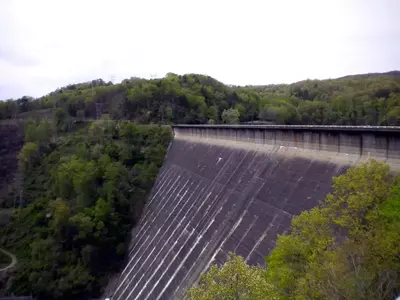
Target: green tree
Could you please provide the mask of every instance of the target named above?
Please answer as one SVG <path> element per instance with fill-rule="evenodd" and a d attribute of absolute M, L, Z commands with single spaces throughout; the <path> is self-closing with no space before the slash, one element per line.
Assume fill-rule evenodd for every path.
<path fill-rule="evenodd" d="M 259 116 L 260 120 L 269 121 L 276 121 L 276 110 L 271 106 L 265 105 L 260 111 Z"/>
<path fill-rule="evenodd" d="M 215 106 L 211 106 L 207 108 L 207 117 L 209 121 L 207 122 L 210 123 L 211 125 L 210 120 L 212 120 L 215 122 L 213 123 L 212 123 L 213 125 L 217 120 L 218 122 L 218 108 Z"/>
<path fill-rule="evenodd" d="M 277 299 L 274 295 L 272 287 L 266 280 L 263 270 L 261 268 L 247 265 L 243 258 L 230 252 L 228 261 L 223 266 L 219 267 L 213 265 L 208 272 L 202 275 L 198 286 L 192 288 L 187 292 L 191 300 L 229 300 L 233 299 L 242 300 L 256 300 Z"/>
<path fill-rule="evenodd" d="M 231 109 L 224 110 L 222 114 L 222 119 L 224 123 L 231 124 L 238 124 L 239 122 L 240 113 L 239 112 L 237 109 L 229 108 Z"/>
<path fill-rule="evenodd" d="M 67 112 L 63 109 L 61 108 L 59 108 L 55 110 L 54 115 L 55 126 L 56 126 L 58 132 L 66 131 L 67 130 L 68 122 L 68 116 Z"/>
<path fill-rule="evenodd" d="M 71 213 L 68 204 L 64 201 L 60 199 L 56 199 L 56 200 L 49 203 L 50 210 L 52 215 L 54 226 L 59 227 L 64 226 L 68 224 Z"/>
<path fill-rule="evenodd" d="M 25 141 L 28 142 L 46 143 L 49 142 L 53 134 L 53 126 L 49 120 L 44 119 L 38 122 L 34 122 L 30 121 L 26 123 L 25 130 Z"/>
<path fill-rule="evenodd" d="M 243 104 L 239 103 L 237 103 L 236 105 L 235 103 L 234 109 L 235 109 L 239 112 L 239 116 L 245 116 L 246 114 L 246 110 Z"/>
<path fill-rule="evenodd" d="M 38 145 L 32 142 L 27 142 L 23 147 L 20 152 L 18 156 L 20 166 L 24 171 L 28 168 L 32 166 L 37 160 L 39 158 Z"/>

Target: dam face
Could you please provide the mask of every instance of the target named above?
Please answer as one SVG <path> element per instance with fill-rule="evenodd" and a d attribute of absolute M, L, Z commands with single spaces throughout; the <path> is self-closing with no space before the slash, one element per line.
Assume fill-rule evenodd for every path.
<path fill-rule="evenodd" d="M 221 264 L 225 262 L 230 251 L 243 256 L 250 265 L 263 265 L 265 256 L 274 248 L 277 235 L 288 231 L 292 217 L 317 205 L 331 189 L 332 178 L 344 172 L 348 167 L 370 158 L 386 161 L 395 169 L 399 167 L 400 153 L 400 131 L 395 128 L 378 129 L 309 127 L 263 126 L 187 126 L 174 126 L 174 138 L 140 221 L 132 233 L 132 241 L 127 264 L 115 284 L 112 299 L 180 299 L 185 297 L 185 290 L 197 282 L 201 273 L 207 270 L 211 264 Z"/>

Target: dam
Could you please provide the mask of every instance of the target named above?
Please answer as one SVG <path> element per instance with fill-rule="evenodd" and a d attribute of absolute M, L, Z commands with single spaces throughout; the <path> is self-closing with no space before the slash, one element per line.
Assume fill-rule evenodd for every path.
<path fill-rule="evenodd" d="M 196 283 L 201 273 L 207 270 L 211 264 L 222 264 L 227 258 L 228 252 L 232 251 L 244 257 L 249 264 L 264 264 L 264 257 L 274 248 L 277 235 L 288 231 L 292 216 L 317 205 L 331 189 L 332 178 L 343 173 L 347 168 L 372 158 L 385 162 L 397 171 L 400 165 L 400 129 L 395 127 L 279 126 L 247 126 L 179 125 L 173 127 L 174 137 L 140 222 L 133 231 L 131 248 L 126 266 L 115 284 L 112 299 L 184 299 L 186 289 Z"/>
<path fill-rule="evenodd" d="M 312 126 L 245 125 L 175 125 L 173 129 L 174 137 L 138 225 L 132 230 L 132 240 L 126 265 L 113 285 L 110 295 L 112 300 L 165 299 L 185 299 L 185 290 L 197 282 L 201 273 L 205 272 L 212 264 L 224 264 L 230 251 L 244 257 L 250 265 L 264 265 L 264 258 L 274 248 L 277 235 L 288 231 L 292 217 L 317 205 L 331 190 L 332 178 L 341 174 L 348 168 L 372 158 L 386 163 L 397 172 L 400 167 L 400 129 L 395 127 Z"/>

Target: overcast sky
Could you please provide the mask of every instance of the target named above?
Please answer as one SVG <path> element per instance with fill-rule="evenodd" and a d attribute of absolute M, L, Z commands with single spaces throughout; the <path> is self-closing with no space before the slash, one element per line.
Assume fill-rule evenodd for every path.
<path fill-rule="evenodd" d="M 38 97 L 64 85 L 100 78 L 116 82 L 133 76 L 148 77 L 162 77 L 168 72 L 181 73 L 200 73 L 209 75 L 227 84 L 253 84 L 288 83 L 309 78 L 325 79 L 351 74 L 371 72 L 384 72 L 400 68 L 400 0 L 273 0 L 225 0 L 140 0 L 123 1 L 57 0 L 0 0 L 0 99 L 29 95 Z"/>

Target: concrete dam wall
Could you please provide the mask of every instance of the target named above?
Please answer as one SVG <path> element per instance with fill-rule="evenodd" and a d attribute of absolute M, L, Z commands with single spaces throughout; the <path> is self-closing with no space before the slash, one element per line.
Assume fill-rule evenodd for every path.
<path fill-rule="evenodd" d="M 228 252 L 232 251 L 244 257 L 249 264 L 264 264 L 264 257 L 274 248 L 277 235 L 287 232 L 292 217 L 317 205 L 331 189 L 332 178 L 344 172 L 348 167 L 371 158 L 384 161 L 397 170 L 400 158 L 400 129 L 392 127 L 381 128 L 292 126 L 181 126 L 173 126 L 174 138 L 139 223 L 133 231 L 130 251 L 126 266 L 115 284 L 111 299 L 182 299 L 186 289 L 196 283 L 201 273 L 207 270 L 212 263 L 221 264 L 226 261 Z"/>

